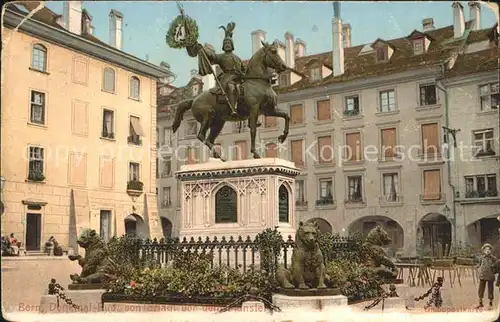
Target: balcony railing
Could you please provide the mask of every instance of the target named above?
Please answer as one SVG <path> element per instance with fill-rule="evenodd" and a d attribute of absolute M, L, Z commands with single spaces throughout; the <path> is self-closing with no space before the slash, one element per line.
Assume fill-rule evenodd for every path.
<path fill-rule="evenodd" d="M 128 142 L 129 144 L 140 145 L 142 144 L 142 139 L 141 141 L 140 136 L 136 135 L 130 135 L 132 136 L 128 136 Z"/>
<path fill-rule="evenodd" d="M 379 198 L 379 202 L 382 203 L 394 203 L 403 202 L 403 196 L 395 194 L 391 194 L 389 195 L 380 196 Z"/>
<path fill-rule="evenodd" d="M 324 206 L 333 205 L 335 204 L 335 200 L 333 200 L 333 197 L 323 197 L 318 200 L 316 200 L 316 206 Z"/>
<path fill-rule="evenodd" d="M 352 110 L 344 110 L 343 114 L 345 118 L 346 117 L 351 117 L 358 116 L 360 113 L 359 109 L 354 109 Z"/>
<path fill-rule="evenodd" d="M 496 197 L 498 196 L 498 192 L 497 189 L 488 189 L 490 190 L 480 191 L 472 191 L 466 192 L 465 197 L 466 198 L 481 198 Z"/>
<path fill-rule="evenodd" d="M 40 182 L 45 180 L 45 178 L 44 174 L 40 171 L 34 170 L 30 170 L 28 174 L 28 178 L 26 178 L 30 181 L 35 181 Z"/>
<path fill-rule="evenodd" d="M 358 204 L 363 203 L 363 199 L 362 195 L 351 195 L 353 196 L 349 196 L 345 201 L 346 204 Z"/>
<path fill-rule="evenodd" d="M 295 203 L 296 207 L 307 207 L 308 205 L 308 201 L 302 200 L 296 200 Z"/>
<path fill-rule="evenodd" d="M 132 181 L 128 181 L 127 186 L 127 190 L 138 191 L 143 191 L 143 187 L 144 185 L 141 181 L 137 180 L 130 180 Z"/>

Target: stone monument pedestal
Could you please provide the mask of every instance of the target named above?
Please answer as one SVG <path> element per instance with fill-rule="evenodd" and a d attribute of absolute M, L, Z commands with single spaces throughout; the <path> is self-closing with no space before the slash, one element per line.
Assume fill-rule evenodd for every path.
<path fill-rule="evenodd" d="M 102 295 L 107 290 L 102 289 L 102 285 L 80 285 L 70 284 L 68 288 L 64 292 L 65 296 L 73 303 L 79 306 L 78 308 L 73 307 L 65 302 L 63 299 L 58 299 L 56 295 L 43 294 L 41 298 L 40 309 L 40 313 L 54 314 L 55 313 L 72 313 L 70 312 L 89 313 L 98 312 L 102 311 L 102 303 L 101 299 Z"/>
<path fill-rule="evenodd" d="M 273 304 L 280 308 L 284 312 L 292 310 L 296 310 L 313 311 L 317 312 L 324 311 L 340 307 L 347 307 L 348 304 L 346 296 L 340 295 L 307 296 L 293 296 L 281 294 L 272 294 L 272 300 Z"/>
<path fill-rule="evenodd" d="M 188 239 L 202 237 L 212 239 L 216 237 L 220 240 L 224 236 L 227 240 L 231 235 L 233 238 L 250 236 L 252 239 L 265 229 L 277 227 L 285 239 L 290 235 L 294 236 L 296 227 L 294 190 L 295 178 L 301 171 L 292 162 L 275 158 L 263 158 L 222 162 L 217 159 L 210 159 L 207 163 L 183 165 L 176 175 L 181 182 L 181 209 L 179 237 Z"/>

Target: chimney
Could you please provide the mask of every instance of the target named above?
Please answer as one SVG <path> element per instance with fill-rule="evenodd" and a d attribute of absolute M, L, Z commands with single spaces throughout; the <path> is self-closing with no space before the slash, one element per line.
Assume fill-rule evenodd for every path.
<path fill-rule="evenodd" d="M 82 23 L 81 25 L 82 17 L 82 1 L 64 1 L 63 8 L 63 18 L 65 27 L 69 32 L 81 35 L 82 31 Z"/>
<path fill-rule="evenodd" d="M 82 17 L 81 21 L 82 27 L 82 34 L 92 34 L 92 28 L 93 26 L 91 25 L 92 19 L 92 15 L 91 17 L 87 10 L 83 9 L 82 12 Z"/>
<path fill-rule="evenodd" d="M 266 32 L 265 32 L 261 30 L 256 30 L 251 33 L 252 41 L 252 55 L 256 53 L 262 46 L 261 40 L 263 43 L 265 40 Z"/>
<path fill-rule="evenodd" d="M 333 71 L 334 77 L 342 75 L 344 72 L 344 55 L 342 31 L 342 22 L 340 16 L 340 3 L 337 1 L 333 2 L 334 16 L 332 21 L 333 47 L 332 53 Z"/>
<path fill-rule="evenodd" d="M 122 46 L 123 36 L 122 30 L 123 20 L 123 15 L 118 11 L 114 9 L 113 8 L 110 12 L 109 17 L 110 17 L 109 24 L 109 33 L 110 45 L 118 49 L 119 50 L 121 50 Z"/>
<path fill-rule="evenodd" d="M 160 67 L 161 67 L 167 70 L 170 70 L 171 67 L 170 64 L 166 63 L 168 62 L 162 61 L 161 60 Z"/>
<path fill-rule="evenodd" d="M 294 40 L 294 36 L 290 32 L 286 32 L 285 35 L 285 52 L 286 50 L 285 56 L 286 60 L 285 58 L 286 65 L 290 68 L 295 68 L 295 53 Z"/>
<path fill-rule="evenodd" d="M 422 20 L 423 33 L 428 31 L 433 30 L 435 29 L 434 25 L 434 21 L 433 18 L 426 18 Z"/>
<path fill-rule="evenodd" d="M 474 22 L 473 26 L 473 30 L 479 30 L 480 28 L 480 14 L 481 10 L 479 2 L 475 1 L 469 1 L 468 3 L 470 15 L 470 20 L 473 20 Z"/>
<path fill-rule="evenodd" d="M 454 38 L 459 38 L 463 36 L 465 29 L 465 23 L 463 10 L 463 6 L 458 1 L 454 1 L 452 5 L 453 11 L 453 20 Z"/>
<path fill-rule="evenodd" d="M 302 57 L 306 55 L 306 43 L 302 40 L 300 39 L 296 39 L 295 42 L 295 57 L 297 58 Z"/>
<path fill-rule="evenodd" d="M 351 25 L 349 24 L 343 24 L 342 26 L 343 42 L 343 46 L 344 48 L 348 48 L 351 47 Z"/>
<path fill-rule="evenodd" d="M 193 69 L 191 69 L 190 72 L 190 76 L 191 80 L 193 78 L 200 78 L 198 71 L 199 70 Z"/>

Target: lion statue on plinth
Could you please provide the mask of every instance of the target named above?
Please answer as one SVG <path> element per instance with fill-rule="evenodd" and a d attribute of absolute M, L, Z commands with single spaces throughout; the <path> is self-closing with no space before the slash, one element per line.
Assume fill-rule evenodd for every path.
<path fill-rule="evenodd" d="M 102 283 L 105 276 L 104 270 L 108 262 L 108 254 L 106 245 L 96 232 L 94 229 L 84 229 L 81 233 L 77 241 L 79 246 L 85 249 L 85 257 L 78 255 L 69 255 L 68 258 L 72 261 L 77 260 L 82 269 L 81 274 L 71 274 L 70 277 L 74 284 L 97 284 Z"/>
<path fill-rule="evenodd" d="M 379 225 L 375 226 L 368 234 L 362 247 L 361 254 L 364 264 L 373 269 L 382 279 L 396 279 L 398 275 L 398 271 L 395 265 L 389 257 L 383 247 L 389 245 L 392 241 L 385 230 Z"/>
<path fill-rule="evenodd" d="M 317 223 L 308 222 L 304 224 L 300 221 L 295 237 L 295 247 L 293 250 L 290 271 L 282 266 L 278 267 L 276 279 L 282 288 L 289 289 L 297 288 L 300 289 L 307 289 L 311 288 L 326 289 L 325 280 L 325 269 L 324 258 L 318 242 L 318 237 L 319 229 Z"/>

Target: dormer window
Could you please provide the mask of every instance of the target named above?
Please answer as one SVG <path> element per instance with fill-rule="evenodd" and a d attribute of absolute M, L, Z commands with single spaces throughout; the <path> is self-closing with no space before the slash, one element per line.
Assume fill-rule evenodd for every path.
<path fill-rule="evenodd" d="M 395 50 L 395 47 L 388 42 L 379 38 L 374 42 L 373 42 L 371 46 L 374 50 L 377 62 L 382 62 L 390 60 L 391 57 Z"/>
<path fill-rule="evenodd" d="M 424 50 L 423 41 L 423 39 L 416 39 L 414 40 L 413 41 L 413 49 L 414 55 L 418 55 L 423 54 Z"/>
<path fill-rule="evenodd" d="M 310 72 L 311 81 L 316 81 L 321 79 L 321 68 L 319 67 L 314 67 L 316 68 L 312 68 Z"/>
<path fill-rule="evenodd" d="M 279 79 L 279 86 L 283 87 L 285 86 L 289 86 L 290 84 L 290 77 L 289 73 L 282 73 L 284 74 L 280 74 Z"/>
<path fill-rule="evenodd" d="M 414 30 L 407 38 L 411 43 L 414 56 L 415 55 L 419 55 L 424 54 L 427 50 L 429 46 L 432 39 L 430 36 L 417 30 Z"/>
<path fill-rule="evenodd" d="M 387 59 L 386 56 L 385 48 L 381 47 L 380 47 L 376 49 L 377 61 L 383 61 Z"/>

